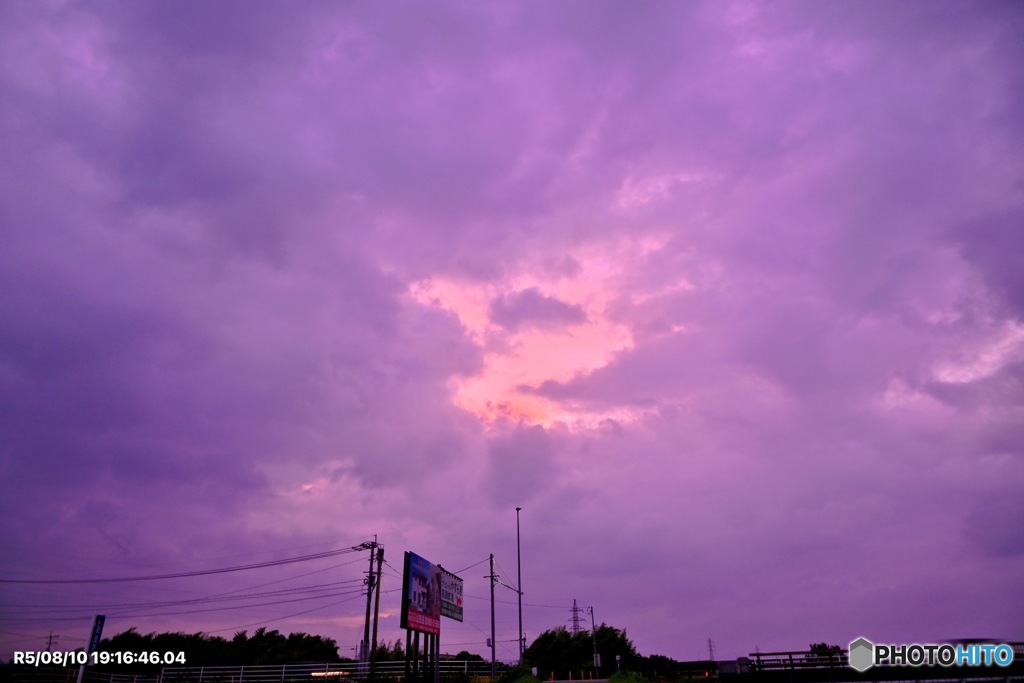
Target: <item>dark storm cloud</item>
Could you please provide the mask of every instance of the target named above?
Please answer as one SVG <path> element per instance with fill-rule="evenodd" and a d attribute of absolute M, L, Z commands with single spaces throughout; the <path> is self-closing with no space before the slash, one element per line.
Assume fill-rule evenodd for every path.
<path fill-rule="evenodd" d="M 508 505 L 518 502 L 524 504 L 533 501 L 557 483 L 556 475 L 558 467 L 555 448 L 555 438 L 540 427 L 515 426 L 506 434 L 494 439 L 489 446 L 487 486 L 494 501 Z"/>
<path fill-rule="evenodd" d="M 510 330 L 515 330 L 528 327 L 546 327 L 572 325 L 585 322 L 587 316 L 581 306 L 567 303 L 543 294 L 535 287 L 499 296 L 491 302 L 489 310 L 491 320 Z"/>
<path fill-rule="evenodd" d="M 967 518 L 968 524 L 967 534 L 985 553 L 998 557 L 1019 556 L 1024 554 L 1024 532 L 1019 525 L 1008 529 L 1004 521 L 1011 519 L 1020 519 L 1024 514 L 1024 506 L 1020 501 L 1020 497 L 1013 491 L 1000 491 L 978 503 Z M 1016 453 L 1017 458 L 1023 457 L 1021 453 Z"/>
<path fill-rule="evenodd" d="M 1000 297 L 1017 317 L 1024 317 L 1024 210 L 1014 210 L 978 218 L 954 227 L 952 233 L 964 255 L 980 272 L 992 291 Z M 1024 192 L 1024 179 L 1020 179 L 1018 190 Z"/>

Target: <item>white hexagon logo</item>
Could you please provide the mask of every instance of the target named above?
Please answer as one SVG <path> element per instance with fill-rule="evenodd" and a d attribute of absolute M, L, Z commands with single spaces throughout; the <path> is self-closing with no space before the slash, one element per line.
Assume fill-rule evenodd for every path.
<path fill-rule="evenodd" d="M 859 672 L 863 672 L 873 666 L 874 644 L 870 641 L 863 637 L 861 637 L 850 643 L 848 660 L 851 667 Z"/>

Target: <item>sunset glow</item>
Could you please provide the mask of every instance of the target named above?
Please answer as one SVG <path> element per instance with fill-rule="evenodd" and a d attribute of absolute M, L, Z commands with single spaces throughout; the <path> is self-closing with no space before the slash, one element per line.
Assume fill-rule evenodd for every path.
<path fill-rule="evenodd" d="M 87 644 L 94 615 L 107 615 L 105 634 L 317 631 L 354 657 L 364 637 L 369 548 L 383 547 L 379 642 L 405 639 L 400 623 L 403 552 L 413 552 L 465 578 L 465 621 L 446 623 L 440 649 L 490 657 L 489 558 L 508 587 L 522 576 L 526 641 L 570 622 L 574 602 L 629 635 L 640 653 L 700 662 L 712 639 L 720 660 L 867 638 L 892 644 L 995 637 L 1024 642 L 1024 95 L 1024 2 L 1009 0 L 703 0 L 381 3 L 166 0 L 6 1 L 0 7 L 0 475 L 7 485 L 0 499 L 0 663 L 19 650 L 73 650 Z M 515 589 L 495 604 L 495 657 L 518 662 Z"/>
<path fill-rule="evenodd" d="M 502 281 L 485 284 L 436 278 L 411 284 L 410 295 L 421 304 L 438 307 L 454 313 L 484 353 L 484 367 L 478 375 L 453 378 L 455 403 L 488 423 L 500 418 L 547 426 L 559 423 L 572 427 L 593 424 L 614 415 L 616 419 L 634 419 L 638 412 L 618 410 L 606 413 L 583 412 L 528 392 L 548 381 L 564 382 L 606 366 L 617 354 L 634 346 L 630 326 L 614 320 L 608 312 L 614 301 L 625 293 L 643 299 L 644 292 L 628 292 L 625 281 L 635 276 L 644 258 L 664 246 L 664 239 L 652 236 L 641 240 L 588 246 L 568 255 L 579 268 L 571 277 L 546 277 L 537 270 L 526 269 Z M 583 310 L 586 319 L 581 322 L 510 330 L 493 321 L 489 308 L 498 297 L 534 288 L 543 295 Z M 669 289 L 681 289 L 687 285 L 677 283 Z"/>

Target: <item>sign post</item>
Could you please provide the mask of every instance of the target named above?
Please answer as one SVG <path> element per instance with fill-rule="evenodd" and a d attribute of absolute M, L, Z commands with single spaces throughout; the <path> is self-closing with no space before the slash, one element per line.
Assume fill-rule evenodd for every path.
<path fill-rule="evenodd" d="M 87 647 L 86 652 L 87 657 L 97 650 L 101 641 L 102 631 L 105 620 L 105 615 L 96 615 L 93 627 Z M 81 664 L 79 668 L 76 683 L 81 683 L 84 675 L 85 664 Z"/>

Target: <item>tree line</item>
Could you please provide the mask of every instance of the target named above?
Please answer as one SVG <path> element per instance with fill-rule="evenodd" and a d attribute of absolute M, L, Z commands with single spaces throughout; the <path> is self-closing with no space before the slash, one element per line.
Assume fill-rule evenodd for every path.
<path fill-rule="evenodd" d="M 270 665 L 306 662 L 346 662 L 338 653 L 338 646 L 335 640 L 305 633 L 292 633 L 288 635 L 261 627 L 250 636 L 247 631 L 238 631 L 231 639 L 199 633 L 158 633 L 140 634 L 134 627 L 112 637 L 103 639 L 98 647 L 99 651 L 140 653 L 145 652 L 184 652 L 188 667 L 209 666 Z M 136 665 L 129 667 L 123 665 L 116 667 L 118 672 L 126 672 L 129 668 L 138 673 L 161 669 L 159 666 Z"/>
<path fill-rule="evenodd" d="M 593 636 L 587 629 L 571 634 L 564 626 L 543 632 L 524 652 L 523 659 L 527 666 L 537 669 L 537 676 L 543 680 L 550 678 L 565 679 L 572 673 L 574 678 L 580 675 L 605 678 L 617 671 L 629 671 L 651 678 L 661 678 L 676 674 L 688 665 L 661 655 L 641 656 L 624 629 L 618 629 L 603 623 L 595 629 Z M 595 646 L 600 659 L 600 668 L 595 667 L 594 654 Z"/>

